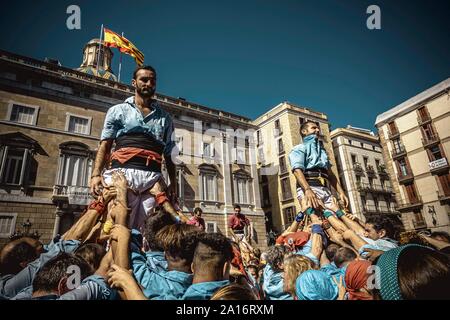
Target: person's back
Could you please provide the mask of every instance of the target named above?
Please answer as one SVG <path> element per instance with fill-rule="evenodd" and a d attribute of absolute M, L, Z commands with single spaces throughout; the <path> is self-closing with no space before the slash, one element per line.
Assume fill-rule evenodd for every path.
<path fill-rule="evenodd" d="M 267 264 L 264 269 L 263 274 L 263 289 L 265 293 L 267 299 L 272 300 L 291 300 L 292 298 L 290 294 L 284 292 L 283 269 L 283 263 L 284 257 L 286 253 L 286 249 L 282 246 L 272 246 L 267 252 Z"/>
<path fill-rule="evenodd" d="M 186 291 L 182 299 L 185 300 L 208 300 L 219 289 L 229 284 L 229 277 L 231 262 L 233 258 L 233 250 L 230 241 L 223 235 L 219 233 L 203 233 L 198 238 L 198 243 L 195 250 L 192 268 L 194 276 L 192 285 Z"/>

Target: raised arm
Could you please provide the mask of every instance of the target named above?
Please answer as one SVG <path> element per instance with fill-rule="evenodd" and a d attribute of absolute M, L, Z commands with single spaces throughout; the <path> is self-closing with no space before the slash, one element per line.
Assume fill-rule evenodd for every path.
<path fill-rule="evenodd" d="M 99 195 L 101 191 L 100 190 L 103 184 L 101 175 L 104 168 L 107 160 L 111 151 L 113 140 L 111 139 L 107 139 L 100 142 L 95 161 L 90 182 L 90 190 L 91 194 L 95 195 Z"/>

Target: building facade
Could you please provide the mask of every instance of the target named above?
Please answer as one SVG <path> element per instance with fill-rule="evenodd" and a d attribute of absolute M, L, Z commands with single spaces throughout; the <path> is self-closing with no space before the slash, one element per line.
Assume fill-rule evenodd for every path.
<path fill-rule="evenodd" d="M 0 50 L 0 246 L 5 243 L 13 232 L 23 229 L 31 223 L 31 231 L 37 230 L 44 244 L 57 234 L 62 234 L 76 221 L 91 199 L 89 195 L 88 184 L 106 112 L 110 106 L 123 102 L 127 97 L 134 95 L 134 88 L 116 81 L 110 67 L 112 54 L 109 49 L 98 45 L 98 40 L 94 40 L 85 45 L 82 65 L 76 70 L 64 67 L 55 62 L 46 62 Z M 253 237 L 260 248 L 266 248 L 265 217 L 261 208 L 258 177 L 255 157 L 253 137 L 256 127 L 248 118 L 156 93 L 155 97 L 164 109 L 172 115 L 178 148 L 174 158 L 177 165 L 178 189 L 184 213 L 189 214 L 197 205 L 203 209 L 208 232 L 228 233 L 227 222 L 228 215 L 233 212 L 233 205 L 238 202 L 252 223 Z M 96 69 L 96 57 L 100 57 L 105 68 Z M 98 47 L 103 51 L 97 56 Z"/>
<path fill-rule="evenodd" d="M 349 199 L 349 205 L 351 212 L 355 214 L 363 221 L 375 215 L 389 215 L 395 222 L 399 222 L 398 213 L 395 209 L 396 205 L 395 201 L 395 197 L 384 161 L 381 146 L 378 136 L 369 130 L 347 126 L 347 128 L 339 128 L 332 131 L 331 136 L 333 147 L 340 179 Z"/>
<path fill-rule="evenodd" d="M 261 191 L 262 205 L 267 219 L 267 229 L 272 229 L 277 232 L 281 232 L 291 224 L 300 208 L 296 195 L 296 180 L 290 167 L 288 156 L 293 147 L 301 143 L 300 125 L 308 120 L 316 122 L 320 127 L 321 133 L 320 138 L 331 161 L 333 173 L 338 177 L 330 137 L 328 120 L 326 115 L 288 102 L 283 102 L 252 122 L 259 128 L 255 135 L 258 158 L 258 167 L 261 184 Z"/>
<path fill-rule="evenodd" d="M 450 78 L 449 78 L 378 116 L 376 121 L 387 169 L 390 174 L 398 205 L 397 209 L 401 214 L 403 224 L 407 230 L 416 229 L 424 229 L 450 231 L 449 217 L 450 213 L 450 181 L 448 156 L 450 152 Z"/>

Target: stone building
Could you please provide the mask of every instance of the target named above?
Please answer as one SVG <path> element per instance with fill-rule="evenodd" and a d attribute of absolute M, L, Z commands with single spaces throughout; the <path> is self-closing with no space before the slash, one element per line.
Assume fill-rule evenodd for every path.
<path fill-rule="evenodd" d="M 93 39 L 85 46 L 82 65 L 77 69 L 68 68 L 53 60 L 43 61 L 0 50 L 0 246 L 5 243 L 13 232 L 22 229 L 30 222 L 32 231 L 37 230 L 43 242 L 48 242 L 54 235 L 63 233 L 74 223 L 91 199 L 87 188 L 106 112 L 108 108 L 134 95 L 134 88 L 116 81 L 111 69 L 112 51 Z M 227 233 L 226 223 L 228 214 L 233 212 L 233 204 L 239 203 L 252 222 L 253 236 L 260 248 L 266 247 L 265 219 L 260 202 L 259 183 L 254 152 L 253 133 L 257 128 L 250 120 L 241 116 L 196 104 L 181 98 L 174 98 L 157 93 L 155 97 L 172 116 L 175 124 L 175 135 L 180 153 L 177 157 L 178 187 L 184 212 L 189 214 L 196 205 L 203 209 L 208 231 Z M 102 68 L 96 69 L 98 55 L 102 63 Z"/>
<path fill-rule="evenodd" d="M 405 229 L 424 229 L 450 231 L 450 223 L 449 219 L 450 211 L 450 180 L 448 156 L 450 152 L 450 78 L 449 78 L 422 92 L 378 116 L 375 124 L 378 129 L 384 157 L 398 204 L 397 210 L 400 212 Z"/>
<path fill-rule="evenodd" d="M 379 137 L 369 130 L 347 126 L 347 128 L 337 128 L 331 132 L 331 137 L 338 170 L 340 179 L 349 199 L 349 206 L 351 212 L 355 214 L 363 221 L 370 217 L 378 215 L 386 215 L 391 217 L 393 221 L 400 222 L 397 217 L 398 213 L 395 209 L 396 205 L 395 198 L 388 173 L 386 169 L 380 144 Z"/>

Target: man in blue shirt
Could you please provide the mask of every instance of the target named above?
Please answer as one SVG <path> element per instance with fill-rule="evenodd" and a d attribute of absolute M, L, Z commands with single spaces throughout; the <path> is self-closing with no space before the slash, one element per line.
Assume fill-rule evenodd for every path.
<path fill-rule="evenodd" d="M 318 207 L 323 207 L 328 210 L 328 214 L 333 214 L 330 212 L 336 212 L 337 216 L 346 214 L 334 203 L 330 189 L 330 185 L 337 190 L 339 196 L 345 207 L 348 207 L 348 200 L 337 178 L 330 168 L 331 165 L 327 154 L 322 144 L 318 139 L 320 129 L 318 125 L 310 120 L 301 125 L 300 132 L 303 138 L 303 142 L 293 148 L 289 155 L 290 164 L 297 181 L 297 195 L 301 205 L 301 210 L 309 215 L 313 214 Z"/>
<path fill-rule="evenodd" d="M 172 120 L 168 113 L 163 110 L 157 101 L 153 99 L 156 88 L 156 70 L 148 65 L 137 68 L 133 75 L 132 84 L 135 88 L 135 95 L 125 100 L 125 102 L 114 106 L 109 109 L 106 115 L 100 143 L 95 162 L 90 183 L 91 193 L 99 195 L 103 183 L 109 185 L 112 179 L 112 173 L 118 170 L 123 172 L 129 184 L 128 203 L 132 210 L 129 221 L 129 227 L 140 230 L 147 215 L 155 205 L 155 201 L 159 204 L 166 202 L 167 197 L 155 197 L 150 194 L 150 190 L 158 181 L 162 179 L 161 168 L 162 159 L 164 158 L 170 181 L 166 191 L 171 196 L 176 197 L 176 175 L 175 166 L 170 155 L 175 145 L 172 136 L 174 130 Z M 113 143 L 115 143 L 115 151 L 110 155 Z M 102 169 L 107 169 L 104 173 Z"/>
<path fill-rule="evenodd" d="M 229 278 L 231 263 L 233 256 L 233 251 L 231 243 L 223 234 L 217 233 L 206 233 L 198 235 L 198 243 L 194 255 L 192 270 L 194 275 L 193 279 L 193 283 L 187 290 L 182 298 L 184 300 L 209 300 L 216 291 L 230 283 Z"/>

